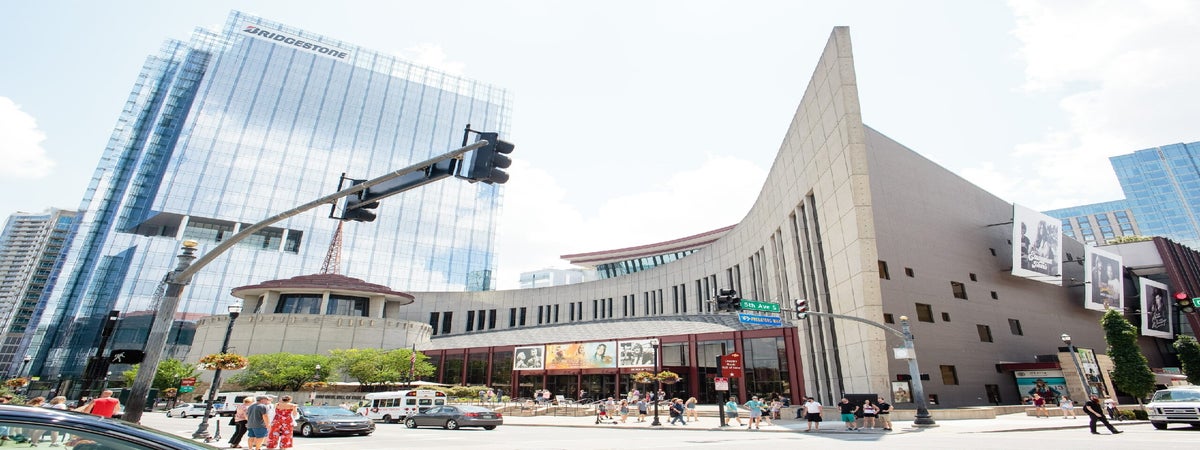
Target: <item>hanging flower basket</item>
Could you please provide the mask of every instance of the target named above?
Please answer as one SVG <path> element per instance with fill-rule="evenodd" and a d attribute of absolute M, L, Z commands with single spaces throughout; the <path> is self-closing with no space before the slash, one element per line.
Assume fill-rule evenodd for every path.
<path fill-rule="evenodd" d="M 318 381 L 314 382 L 310 381 L 311 382 L 306 382 L 301 386 L 302 390 L 309 391 L 314 391 L 323 389 L 328 386 L 328 382 Z"/>
<path fill-rule="evenodd" d="M 29 382 L 28 378 L 21 377 L 9 379 L 4 383 L 9 387 L 12 388 L 20 388 L 26 386 Z"/>
<path fill-rule="evenodd" d="M 236 370 L 245 368 L 248 364 L 248 360 L 243 356 L 231 353 L 219 353 L 208 355 L 200 359 L 200 366 L 206 370 Z"/>
<path fill-rule="evenodd" d="M 655 375 L 651 372 L 636 372 L 632 374 L 632 378 L 635 383 L 642 384 L 648 384 L 654 382 L 656 379 Z"/>
<path fill-rule="evenodd" d="M 674 384 L 681 381 L 681 377 L 677 374 L 673 372 L 667 371 L 661 371 L 656 377 L 658 381 L 664 384 Z"/>
<path fill-rule="evenodd" d="M 165 398 L 175 398 L 178 394 L 178 388 L 166 388 L 161 391 L 162 396 Z"/>

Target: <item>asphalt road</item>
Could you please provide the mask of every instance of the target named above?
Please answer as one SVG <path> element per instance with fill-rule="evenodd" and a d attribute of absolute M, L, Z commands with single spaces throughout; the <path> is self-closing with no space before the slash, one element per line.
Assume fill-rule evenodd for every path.
<path fill-rule="evenodd" d="M 407 429 L 401 424 L 378 424 L 376 433 L 370 436 L 295 438 L 295 449 L 353 450 L 378 450 L 406 448 L 556 449 L 667 449 L 794 448 L 798 446 L 845 449 L 1007 449 L 1062 448 L 1115 449 L 1200 448 L 1200 429 L 1177 425 L 1168 430 L 1159 431 L 1144 423 L 1121 426 L 1124 433 L 1119 435 L 1091 435 L 1086 428 L 1015 431 L 981 431 L 960 421 L 943 421 L 938 428 L 901 431 L 889 434 L 866 432 L 827 431 L 816 433 L 774 430 L 750 431 L 742 428 L 721 430 L 703 430 L 669 426 L 659 428 L 614 426 L 606 428 L 596 427 L 507 425 L 491 431 L 476 429 L 446 430 L 435 428 Z M 196 429 L 201 419 L 167 419 L 163 413 L 147 413 L 143 418 L 143 425 L 183 436 L 190 436 Z M 222 441 L 213 444 L 224 449 L 231 430 L 225 418 L 221 426 Z M 216 422 L 210 421 L 211 432 Z"/>

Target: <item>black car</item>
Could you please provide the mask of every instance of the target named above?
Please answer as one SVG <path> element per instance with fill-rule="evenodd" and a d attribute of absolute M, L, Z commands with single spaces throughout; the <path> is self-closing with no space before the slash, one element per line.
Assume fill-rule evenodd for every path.
<path fill-rule="evenodd" d="M 351 434 L 368 435 L 375 431 L 375 425 L 373 420 L 343 408 L 335 406 L 299 406 L 299 416 L 296 420 L 296 432 L 305 437 L 332 434 Z"/>
<path fill-rule="evenodd" d="M 404 424 L 409 428 L 416 428 L 420 426 L 438 426 L 452 430 L 464 427 L 481 427 L 487 430 L 492 430 L 503 423 L 502 415 L 484 407 L 468 405 L 445 405 L 439 407 L 435 407 L 407 418 Z"/>
<path fill-rule="evenodd" d="M 204 450 L 218 448 L 209 445 L 126 422 L 71 411 L 25 406 L 0 405 L 0 426 L 8 440 L 43 445 L 57 444 L 76 450 Z M 55 442 L 51 440 L 69 436 L 67 442 Z"/>

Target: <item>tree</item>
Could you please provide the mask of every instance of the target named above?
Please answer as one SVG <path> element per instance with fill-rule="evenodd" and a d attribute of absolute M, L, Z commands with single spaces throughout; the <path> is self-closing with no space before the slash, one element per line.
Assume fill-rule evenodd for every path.
<path fill-rule="evenodd" d="M 1187 375 L 1187 381 L 1193 385 L 1200 385 L 1200 345 L 1195 338 L 1185 335 L 1180 335 L 1174 343 L 1174 347 L 1178 354 L 1184 374 Z"/>
<path fill-rule="evenodd" d="M 286 353 L 280 353 L 253 355 L 249 357 L 249 363 L 244 372 L 231 378 L 231 381 L 252 390 L 299 391 L 305 383 L 315 381 L 325 381 L 330 375 L 333 369 L 329 357 L 322 355 L 309 355 Z M 321 366 L 320 370 L 316 369 L 317 364 Z"/>
<path fill-rule="evenodd" d="M 1117 388 L 1134 396 L 1139 401 L 1155 390 L 1155 378 L 1146 359 L 1137 343 L 1137 328 L 1125 319 L 1122 313 L 1115 309 L 1111 309 L 1106 312 L 1101 321 L 1108 345 L 1108 355 L 1113 361 L 1115 369 L 1112 375 L 1112 381 Z"/>
<path fill-rule="evenodd" d="M 419 352 L 415 353 L 417 358 L 415 376 L 411 377 L 413 349 L 400 349 L 386 350 L 366 348 L 359 349 L 341 349 L 331 351 L 333 365 L 342 373 L 364 385 L 379 385 L 396 384 L 434 375 L 435 368 L 428 361 L 428 357 Z"/>
<path fill-rule="evenodd" d="M 198 377 L 198 372 L 194 366 L 186 364 L 182 361 L 175 359 L 167 359 L 160 362 L 152 383 L 152 388 L 163 390 L 170 388 L 179 388 L 182 379 L 187 378 Z M 133 366 L 122 374 L 126 386 L 132 386 L 136 377 L 140 364 Z"/>

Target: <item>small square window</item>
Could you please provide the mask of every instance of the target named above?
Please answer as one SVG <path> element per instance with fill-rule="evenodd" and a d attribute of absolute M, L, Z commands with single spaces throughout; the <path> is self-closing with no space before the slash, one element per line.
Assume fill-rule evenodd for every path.
<path fill-rule="evenodd" d="M 940 369 L 942 376 L 943 384 L 948 385 L 959 385 L 958 381 L 957 374 L 955 366 L 951 365 L 941 365 Z"/>
<path fill-rule="evenodd" d="M 889 313 L 885 313 L 883 316 L 884 318 L 884 322 L 889 324 L 893 324 L 894 320 L 893 315 Z"/>
<path fill-rule="evenodd" d="M 951 322 L 949 313 L 945 312 L 944 312 L 942 313 L 941 314 L 942 320 L 945 322 Z"/>
<path fill-rule="evenodd" d="M 928 304 L 916 303 L 917 317 L 919 321 L 933 323 L 935 322 L 933 316 L 932 307 Z"/>
<path fill-rule="evenodd" d="M 993 248 L 989 248 L 989 250 L 992 256 L 997 256 L 997 253 L 995 249 Z"/>
<path fill-rule="evenodd" d="M 878 267 L 880 278 L 885 280 L 890 279 L 890 275 L 888 271 L 888 267 L 885 261 L 880 260 L 878 263 Z"/>
<path fill-rule="evenodd" d="M 913 269 L 911 268 L 905 268 L 905 274 L 909 277 L 915 277 L 915 273 Z"/>
<path fill-rule="evenodd" d="M 1008 320 L 1010 327 L 1010 329 L 1013 335 L 1023 335 L 1023 331 L 1019 320 L 1015 319 L 1010 319 Z"/>
<path fill-rule="evenodd" d="M 990 295 L 992 299 L 998 300 L 998 293 L 995 291 L 990 291 Z"/>
<path fill-rule="evenodd" d="M 979 337 L 981 342 L 993 342 L 992 334 L 988 325 L 977 324 L 977 329 Z"/>
<path fill-rule="evenodd" d="M 977 275 L 974 273 L 970 273 L 969 275 L 969 279 L 974 282 L 977 282 Z"/>
<path fill-rule="evenodd" d="M 967 294 L 965 290 L 965 286 L 962 282 L 951 281 L 950 283 L 952 287 L 953 297 L 961 299 L 967 299 Z"/>

